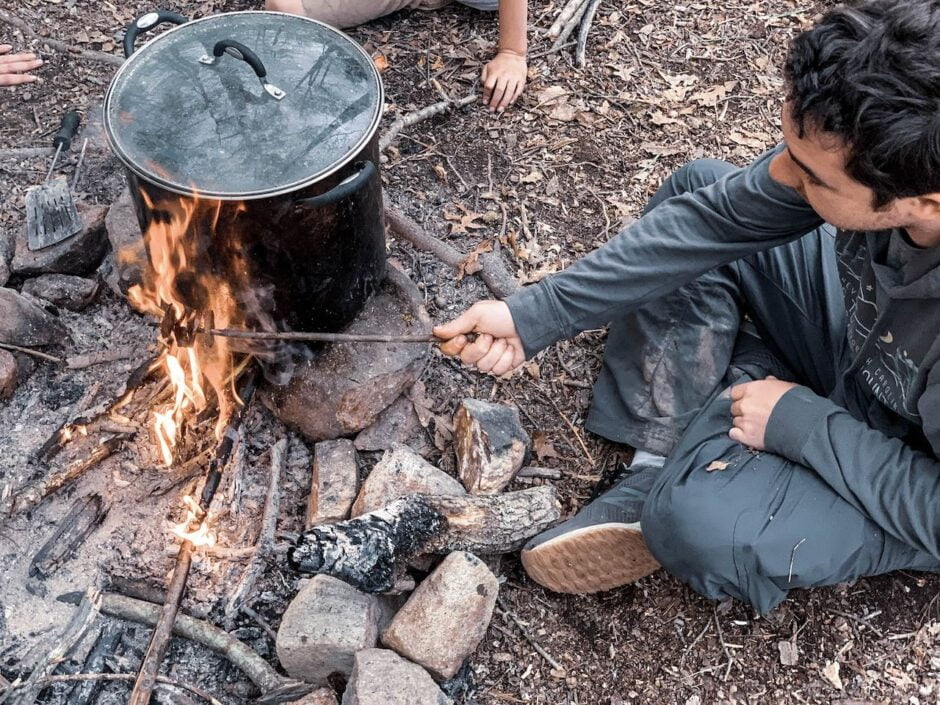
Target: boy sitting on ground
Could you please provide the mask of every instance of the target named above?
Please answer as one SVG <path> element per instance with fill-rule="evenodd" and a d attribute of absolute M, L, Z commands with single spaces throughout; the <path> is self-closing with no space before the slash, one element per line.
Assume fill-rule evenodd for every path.
<path fill-rule="evenodd" d="M 499 38 L 496 56 L 485 65 L 482 71 L 483 101 L 491 111 L 502 111 L 516 101 L 524 89 L 527 71 L 526 55 L 527 49 L 527 0 L 456 0 L 461 4 L 483 11 L 499 11 Z M 266 0 L 265 5 L 267 10 L 303 15 L 342 29 L 359 25 L 403 9 L 435 10 L 450 4 L 452 0 Z"/>
<path fill-rule="evenodd" d="M 451 341 L 464 363 L 502 375 L 550 344 L 584 330 L 610 324 L 603 366 L 586 428 L 639 450 L 626 476 L 570 520 L 528 542 L 521 557 L 529 576 L 554 591 L 589 592 L 623 586 L 662 565 L 705 597 L 743 599 L 765 614 L 795 588 L 828 585 L 897 570 L 940 571 L 940 78 L 940 0 L 869 0 L 833 10 L 793 42 L 784 68 L 789 92 L 782 111 L 783 142 L 743 169 L 715 160 L 695 161 L 676 172 L 654 196 L 641 219 L 589 256 L 505 301 L 480 302 L 434 333 Z"/>

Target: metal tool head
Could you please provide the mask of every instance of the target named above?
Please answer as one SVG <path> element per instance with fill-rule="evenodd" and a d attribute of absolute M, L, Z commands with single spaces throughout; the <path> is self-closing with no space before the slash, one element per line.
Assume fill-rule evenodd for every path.
<path fill-rule="evenodd" d="M 40 185 L 30 188 L 26 195 L 27 225 L 27 241 L 29 250 L 40 250 L 63 241 L 74 235 L 82 229 L 82 222 L 76 208 L 65 176 L 59 176 Z"/>

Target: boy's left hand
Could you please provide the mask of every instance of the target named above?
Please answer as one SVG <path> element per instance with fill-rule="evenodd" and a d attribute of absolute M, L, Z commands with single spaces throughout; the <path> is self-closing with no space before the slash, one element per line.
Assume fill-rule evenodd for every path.
<path fill-rule="evenodd" d="M 733 426 L 728 433 L 730 438 L 748 447 L 761 451 L 765 450 L 765 435 L 768 421 L 777 403 L 787 391 L 798 385 L 769 376 L 765 379 L 737 385 L 731 388 L 730 396 L 732 400 L 731 411 Z"/>
<path fill-rule="evenodd" d="M 525 57 L 509 51 L 499 51 L 494 59 L 487 63 L 482 72 L 481 78 L 483 86 L 483 101 L 491 111 L 502 111 L 516 101 L 523 91 L 527 75 L 527 65 Z"/>

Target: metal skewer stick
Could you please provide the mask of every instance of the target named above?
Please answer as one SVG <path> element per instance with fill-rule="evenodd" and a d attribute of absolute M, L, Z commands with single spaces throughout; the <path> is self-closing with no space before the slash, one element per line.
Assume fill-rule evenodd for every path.
<path fill-rule="evenodd" d="M 309 332 L 275 332 L 228 329 L 216 329 L 199 329 L 198 332 L 202 334 L 223 337 L 256 340 L 301 341 L 308 342 L 364 342 L 387 343 L 427 343 L 442 342 L 438 338 L 432 335 L 399 335 Z"/>
<path fill-rule="evenodd" d="M 74 194 L 79 178 L 80 172 L 82 168 L 89 139 L 86 138 L 83 143 L 77 163 L 73 174 L 73 178 L 71 186 L 71 190 Z"/>

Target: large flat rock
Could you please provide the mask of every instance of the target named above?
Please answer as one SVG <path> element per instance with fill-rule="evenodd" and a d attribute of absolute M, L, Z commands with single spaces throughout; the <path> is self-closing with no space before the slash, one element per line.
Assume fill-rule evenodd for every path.
<path fill-rule="evenodd" d="M 105 217 L 108 210 L 108 206 L 86 205 L 79 202 L 76 206 L 83 223 L 82 231 L 57 244 L 35 251 L 28 250 L 27 232 L 25 222 L 17 234 L 11 269 L 13 274 L 18 276 L 31 277 L 46 273 L 58 273 L 82 276 L 90 274 L 97 268 L 108 249 L 108 239 L 105 227 Z"/>

